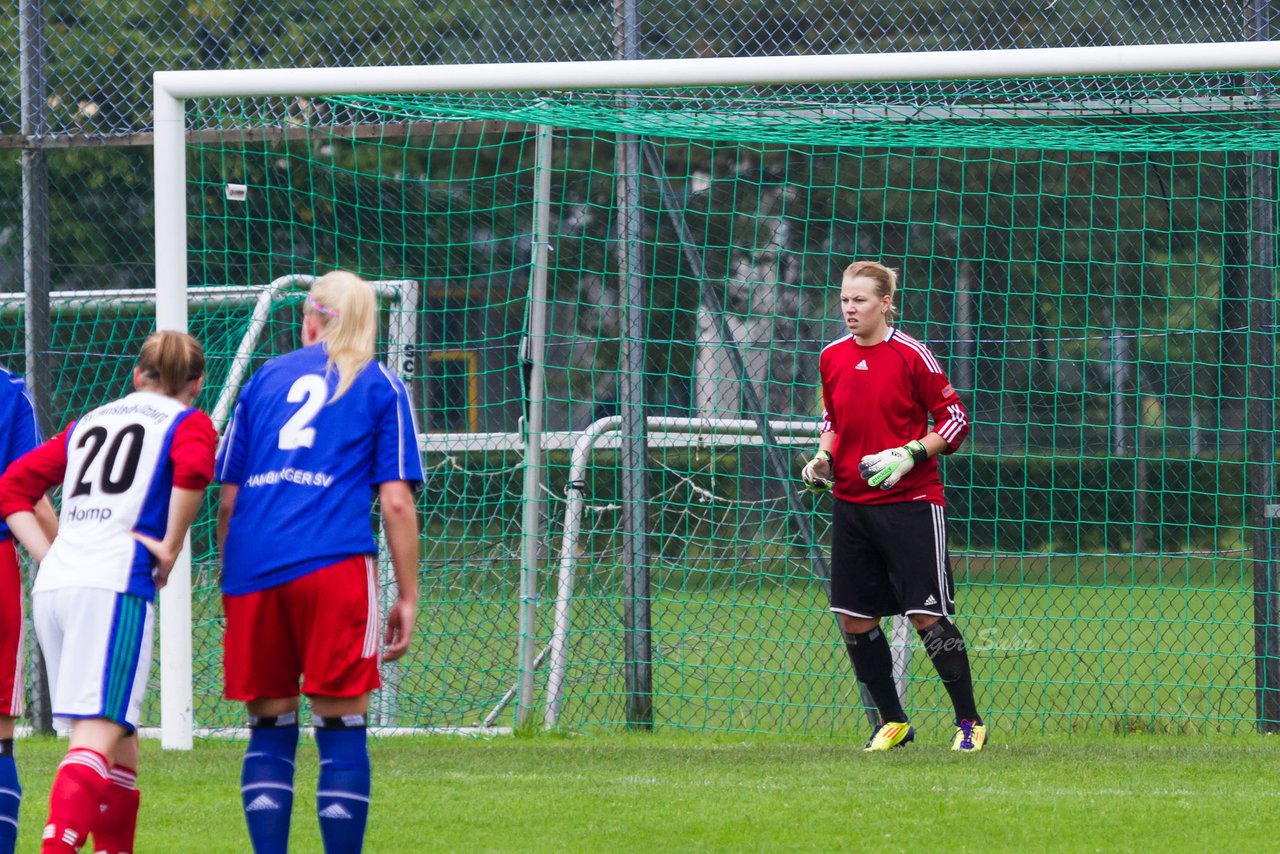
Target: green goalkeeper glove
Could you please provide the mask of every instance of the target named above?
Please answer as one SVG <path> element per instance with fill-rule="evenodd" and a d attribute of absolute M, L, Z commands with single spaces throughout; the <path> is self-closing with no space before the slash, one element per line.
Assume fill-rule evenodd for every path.
<path fill-rule="evenodd" d="M 830 452 L 821 449 L 804 467 L 802 471 L 802 478 L 807 489 L 816 494 L 829 492 L 833 485 L 832 456 Z"/>
<path fill-rule="evenodd" d="M 928 459 L 928 452 L 919 440 L 911 440 L 903 447 L 888 449 L 875 454 L 865 456 L 860 460 L 859 469 L 861 477 L 867 481 L 869 486 L 887 490 L 892 488 L 918 463 Z"/>

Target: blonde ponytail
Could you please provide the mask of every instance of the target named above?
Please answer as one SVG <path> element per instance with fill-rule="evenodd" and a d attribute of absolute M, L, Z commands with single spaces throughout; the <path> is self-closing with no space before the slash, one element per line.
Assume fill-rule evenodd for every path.
<path fill-rule="evenodd" d="M 365 280 L 349 272 L 333 271 L 313 282 L 304 310 L 315 317 L 322 331 L 320 337 L 326 344 L 330 369 L 336 367 L 339 378 L 334 400 L 345 394 L 361 371 L 373 360 L 377 327 L 377 302 L 372 288 Z"/>

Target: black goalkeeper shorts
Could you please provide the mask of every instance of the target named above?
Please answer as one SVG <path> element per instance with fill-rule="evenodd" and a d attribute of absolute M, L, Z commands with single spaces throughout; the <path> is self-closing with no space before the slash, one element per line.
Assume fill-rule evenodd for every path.
<path fill-rule="evenodd" d="M 831 611 L 856 617 L 875 618 L 900 614 L 947 616 L 954 614 L 954 589 L 947 546 L 944 508 L 923 501 L 876 505 L 865 505 L 834 499 L 831 559 Z"/>

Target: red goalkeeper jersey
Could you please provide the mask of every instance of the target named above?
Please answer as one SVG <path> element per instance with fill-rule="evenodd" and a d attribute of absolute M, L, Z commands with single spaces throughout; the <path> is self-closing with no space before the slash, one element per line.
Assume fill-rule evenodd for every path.
<path fill-rule="evenodd" d="M 885 341 L 871 346 L 859 345 L 851 334 L 826 346 L 819 357 L 824 408 L 821 431 L 835 433 L 837 438 L 833 452 L 834 494 L 838 499 L 863 504 L 884 504 L 923 500 L 941 506 L 945 503 L 936 460 L 930 459 L 918 464 L 890 490 L 868 486 L 858 473 L 860 458 L 922 438 L 932 430 L 948 442 L 946 454 L 956 450 L 970 430 L 965 409 L 938 362 L 926 346 L 892 327 Z"/>

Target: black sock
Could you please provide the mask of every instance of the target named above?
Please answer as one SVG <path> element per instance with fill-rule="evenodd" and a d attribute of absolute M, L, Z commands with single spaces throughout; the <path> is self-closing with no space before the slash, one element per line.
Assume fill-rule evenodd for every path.
<path fill-rule="evenodd" d="M 882 630 L 878 627 L 870 632 L 860 634 L 846 633 L 846 648 L 858 680 L 864 684 L 877 706 L 882 722 L 907 722 L 907 717 L 898 695 L 892 672 L 892 655 L 886 638 Z"/>
<path fill-rule="evenodd" d="M 965 642 L 958 628 L 943 617 L 927 629 L 917 630 L 925 649 L 945 687 L 953 703 L 957 720 L 971 720 L 981 724 L 981 719 L 976 708 L 969 664 Z"/>
<path fill-rule="evenodd" d="M 11 737 L 6 739 L 0 739 L 0 756 L 14 756 L 14 741 Z"/>

